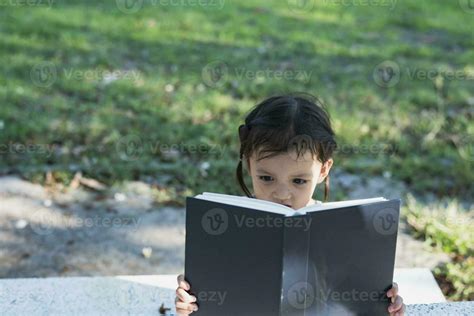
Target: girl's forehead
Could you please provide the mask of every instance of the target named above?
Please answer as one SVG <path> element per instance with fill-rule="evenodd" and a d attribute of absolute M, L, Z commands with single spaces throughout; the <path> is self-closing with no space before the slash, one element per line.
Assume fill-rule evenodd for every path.
<path fill-rule="evenodd" d="M 299 155 L 295 152 L 285 152 L 275 155 L 261 159 L 257 159 L 265 156 L 262 155 L 258 156 L 256 154 L 251 156 L 251 164 L 254 164 L 256 168 L 270 168 L 274 170 L 289 171 L 310 170 L 321 165 L 318 159 L 312 155 L 310 151 L 306 151 L 306 152 Z"/>

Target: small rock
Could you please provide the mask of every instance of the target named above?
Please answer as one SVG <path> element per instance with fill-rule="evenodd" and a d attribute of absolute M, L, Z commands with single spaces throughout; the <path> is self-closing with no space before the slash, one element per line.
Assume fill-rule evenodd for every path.
<path fill-rule="evenodd" d="M 142 254 L 144 258 L 148 258 L 147 259 L 151 257 L 152 253 L 152 248 L 150 247 L 144 247 L 142 250 Z"/>
<path fill-rule="evenodd" d="M 171 84 L 166 84 L 165 87 L 165 91 L 168 93 L 170 93 L 174 91 L 174 86 Z"/>
<path fill-rule="evenodd" d="M 126 195 L 122 193 L 115 193 L 114 195 L 114 199 L 119 202 L 122 202 L 126 200 Z"/>
<path fill-rule="evenodd" d="M 28 222 L 26 220 L 22 219 L 15 221 L 15 227 L 16 229 L 20 229 L 20 230 L 25 228 L 28 224 Z"/>

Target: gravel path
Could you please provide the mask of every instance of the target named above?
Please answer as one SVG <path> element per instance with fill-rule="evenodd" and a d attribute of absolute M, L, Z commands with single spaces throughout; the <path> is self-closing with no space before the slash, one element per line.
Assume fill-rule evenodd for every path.
<path fill-rule="evenodd" d="M 138 182 L 129 182 L 123 190 L 104 194 L 92 193 L 79 188 L 66 193 L 52 193 L 41 186 L 24 181 L 18 177 L 0 177 L 0 278 L 67 276 L 162 274 L 171 274 L 182 273 L 184 269 L 184 239 L 185 212 L 183 208 L 160 207 L 153 203 L 151 190 L 146 184 Z M 397 247 L 396 267 L 433 267 L 441 261 L 447 261 L 448 257 L 443 254 L 435 254 L 428 251 L 421 241 L 415 240 L 405 232 L 403 224 L 401 225 Z M 388 179 L 374 178 L 367 182 L 351 175 L 339 174 L 332 186 L 351 190 L 349 198 L 361 198 L 382 195 L 386 197 L 402 196 L 404 190 L 403 186 L 397 186 Z M 390 192 L 383 192 L 386 187 L 390 187 Z"/>

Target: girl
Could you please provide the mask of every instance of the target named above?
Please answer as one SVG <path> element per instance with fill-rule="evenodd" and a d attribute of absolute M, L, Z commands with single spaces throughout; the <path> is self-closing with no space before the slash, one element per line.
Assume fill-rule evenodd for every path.
<path fill-rule="evenodd" d="M 237 179 L 243 191 L 248 197 L 260 199 L 283 204 L 296 210 L 305 206 L 321 202 L 312 199 L 316 186 L 324 181 L 324 200 L 328 201 L 329 191 L 329 172 L 333 164 L 332 154 L 336 148 L 335 136 L 330 123 L 330 118 L 318 99 L 306 94 L 301 95 L 287 95 L 271 97 L 257 105 L 247 116 L 244 124 L 239 127 L 240 149 L 240 159 L 236 172 Z M 198 309 L 195 296 L 189 294 L 190 286 L 182 274 L 178 276 L 178 287 L 176 291 L 176 310 L 179 315 L 187 315 Z M 391 303 L 387 310 L 391 315 L 404 315 L 405 307 L 401 297 L 397 295 L 398 287 L 395 282 L 391 289 L 387 291 L 387 296 L 391 298 Z M 242 167 L 244 160 L 251 179 L 254 195 L 250 191 L 244 183 Z"/>

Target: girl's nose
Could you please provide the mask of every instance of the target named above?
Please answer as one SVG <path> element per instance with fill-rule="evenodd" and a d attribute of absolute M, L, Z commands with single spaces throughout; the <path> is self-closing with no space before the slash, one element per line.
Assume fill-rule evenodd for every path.
<path fill-rule="evenodd" d="M 291 193 L 285 185 L 279 185 L 273 193 L 273 197 L 277 200 L 283 202 L 290 200 L 291 196 Z"/>

